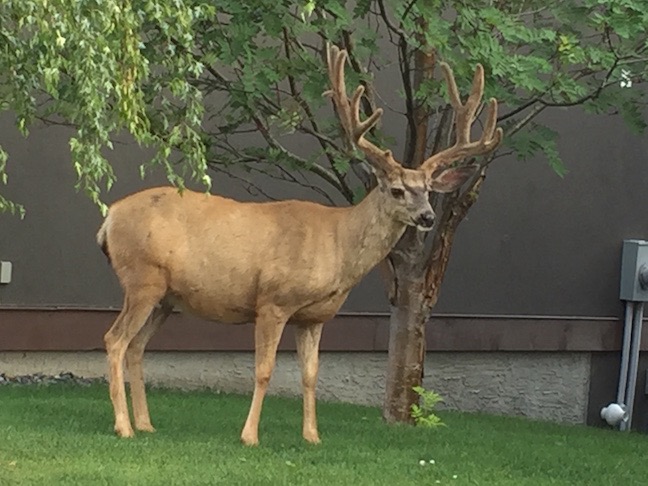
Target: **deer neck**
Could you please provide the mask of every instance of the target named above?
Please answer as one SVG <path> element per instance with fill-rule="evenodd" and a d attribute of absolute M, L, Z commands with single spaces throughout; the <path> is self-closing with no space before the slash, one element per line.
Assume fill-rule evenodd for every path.
<path fill-rule="evenodd" d="M 381 261 L 385 258 L 403 234 L 407 226 L 395 218 L 393 214 L 388 211 L 388 205 L 384 204 L 385 195 L 376 187 L 358 205 L 350 207 L 346 217 L 340 222 L 339 231 L 340 239 L 344 244 L 345 253 L 342 257 L 342 285 L 350 287 L 354 285 Z"/>

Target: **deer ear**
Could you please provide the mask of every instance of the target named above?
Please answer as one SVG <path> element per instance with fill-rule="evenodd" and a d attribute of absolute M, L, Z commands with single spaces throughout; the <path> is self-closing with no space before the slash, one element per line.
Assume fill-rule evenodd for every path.
<path fill-rule="evenodd" d="M 442 170 L 433 175 L 430 184 L 430 190 L 440 193 L 446 193 L 455 191 L 460 187 L 481 168 L 477 165 L 469 165 L 469 166 L 447 169 Z"/>

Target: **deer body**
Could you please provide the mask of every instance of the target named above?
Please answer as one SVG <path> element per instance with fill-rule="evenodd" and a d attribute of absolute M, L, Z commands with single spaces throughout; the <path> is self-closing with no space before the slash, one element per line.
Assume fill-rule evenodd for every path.
<path fill-rule="evenodd" d="M 290 324 L 307 324 L 327 321 L 337 313 L 353 286 L 384 258 L 403 233 L 406 225 L 392 219 L 376 200 L 382 195 L 374 190 L 358 206 L 335 208 L 299 200 L 263 203 L 241 202 L 220 196 L 186 191 L 181 195 L 172 187 L 161 187 L 141 191 L 112 205 L 100 234 L 104 241 L 114 269 L 122 285 L 127 286 L 134 265 L 148 266 L 151 261 L 165 276 L 167 302 L 198 316 L 219 323 L 239 324 L 253 321 L 258 307 L 269 304 L 287 309 Z M 133 225 L 131 214 L 137 214 L 146 225 Z"/>
<path fill-rule="evenodd" d="M 286 323 L 293 324 L 302 375 L 303 399 L 303 436 L 308 442 L 319 443 L 315 409 L 315 391 L 318 369 L 318 351 L 323 323 L 335 316 L 354 285 L 388 254 L 409 225 L 427 232 L 435 220 L 428 193 L 454 191 L 476 172 L 477 165 L 450 167 L 455 161 L 494 150 L 501 140 L 503 131 L 496 129 L 497 103 L 492 99 L 481 139 L 470 142 L 470 128 L 480 104 L 483 88 L 483 69 L 478 66 L 467 102 L 462 105 L 450 68 L 442 64 L 456 118 L 455 145 L 427 159 L 418 169 L 403 168 L 389 152 L 379 148 L 363 137 L 379 120 L 382 110 L 376 110 L 366 121 L 360 121 L 359 107 L 363 89 L 361 85 L 349 100 L 344 83 L 345 52 L 334 47 L 328 51 L 328 69 L 332 86 L 331 95 L 346 137 L 365 154 L 376 175 L 377 185 L 357 206 L 335 208 L 304 201 L 251 203 L 184 190 L 181 196 L 174 188 L 154 188 L 136 193 L 113 204 L 96 238 L 109 259 L 125 294 L 123 309 L 104 338 L 108 355 L 110 391 L 115 417 L 115 432 L 124 438 L 134 435 L 128 411 L 124 380 L 124 361 L 128 367 L 135 428 L 153 432 L 146 400 L 142 364 L 145 346 L 176 306 L 206 319 L 233 324 L 255 321 L 255 385 L 250 409 L 240 438 L 246 445 L 258 444 L 258 427 L 263 400 L 274 368 L 277 348 Z"/>

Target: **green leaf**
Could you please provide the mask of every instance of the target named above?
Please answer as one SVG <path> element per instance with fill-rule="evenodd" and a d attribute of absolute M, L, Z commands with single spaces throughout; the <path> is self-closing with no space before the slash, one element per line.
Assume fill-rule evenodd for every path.
<path fill-rule="evenodd" d="M 557 141 L 559 134 L 555 131 L 545 126 L 534 123 L 530 123 L 527 127 L 511 137 L 506 137 L 506 145 L 513 149 L 519 160 L 527 160 L 541 153 L 544 154 L 547 161 L 550 166 L 558 176 L 563 177 L 567 174 L 567 170 L 559 154 L 557 146 Z"/>
<path fill-rule="evenodd" d="M 644 115 L 645 109 L 645 104 L 641 104 L 635 99 L 627 99 L 620 103 L 619 108 L 620 113 L 630 129 L 637 134 L 643 134 L 647 126 L 646 120 Z"/>
<path fill-rule="evenodd" d="M 333 165 L 338 173 L 343 175 L 347 174 L 350 168 L 350 163 L 348 157 L 341 155 L 333 155 Z"/>

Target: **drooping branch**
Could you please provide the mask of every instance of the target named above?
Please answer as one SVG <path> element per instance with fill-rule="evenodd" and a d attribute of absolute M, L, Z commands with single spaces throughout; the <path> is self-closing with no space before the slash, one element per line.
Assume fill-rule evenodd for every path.
<path fill-rule="evenodd" d="M 229 155 L 227 159 L 214 155 L 212 159 L 208 161 L 210 168 L 217 171 L 227 173 L 234 173 L 231 167 L 233 160 L 237 164 L 241 164 L 245 165 L 246 171 L 255 172 L 267 177 L 281 181 L 295 184 L 311 190 L 320 195 L 331 204 L 335 206 L 335 202 L 331 195 L 318 185 L 313 184 L 308 181 L 303 173 L 310 172 L 306 169 L 291 172 L 280 164 L 274 164 L 268 169 L 263 170 L 253 164 L 267 165 L 268 161 L 260 155 L 251 154 L 241 150 L 239 147 L 224 140 L 216 141 L 215 145 L 221 152 Z M 245 183 L 247 189 L 252 186 L 259 193 L 266 195 L 271 198 L 276 199 L 267 193 L 255 182 L 239 176 L 241 181 Z M 298 174 L 302 177 L 300 179 L 296 178 Z M 272 171 L 277 170 L 278 175 Z"/>
<path fill-rule="evenodd" d="M 275 200 L 275 198 L 268 193 L 257 183 L 230 170 L 226 170 L 217 163 L 213 163 L 209 163 L 211 170 L 222 174 L 240 183 L 244 190 L 253 196 L 261 195 L 270 200 Z"/>
<path fill-rule="evenodd" d="M 622 62 L 622 59 L 615 51 L 608 34 L 606 35 L 607 40 L 610 51 L 614 54 L 615 59 L 611 66 L 606 70 L 603 80 L 590 92 L 573 101 L 564 101 L 546 100 L 545 97 L 551 94 L 554 87 L 554 83 L 548 86 L 546 90 L 534 96 L 517 107 L 500 116 L 497 121 L 501 122 L 513 117 L 531 107 L 539 103 L 547 107 L 569 107 L 583 104 L 588 101 L 597 99 L 605 89 L 617 83 L 611 80 L 612 74 Z M 581 78 L 590 73 L 583 69 L 575 76 Z"/>
<path fill-rule="evenodd" d="M 317 163 L 309 162 L 293 153 L 284 147 L 271 133 L 259 114 L 255 112 L 250 108 L 248 113 L 255 125 L 258 132 L 262 135 L 269 147 L 277 150 L 288 159 L 292 161 L 300 168 L 307 170 L 320 177 L 337 189 L 340 193 L 344 194 L 344 189 L 335 173 L 331 170 Z M 216 79 L 225 84 L 232 84 L 229 80 L 212 66 L 206 66 L 205 69 Z"/>
<path fill-rule="evenodd" d="M 331 153 L 327 148 L 327 144 L 324 137 L 319 135 L 321 131 L 313 113 L 309 105 L 301 95 L 293 75 L 289 74 L 288 79 L 291 95 L 295 99 L 306 115 L 311 127 L 308 131 L 315 136 L 330 164 L 332 173 L 335 174 L 338 181 L 340 190 L 342 194 L 348 202 L 352 203 L 354 197 L 353 192 L 346 181 L 345 174 L 341 173 L 337 168 L 333 157 Z M 283 27 L 284 47 L 286 57 L 290 62 L 291 58 L 290 37 L 287 28 Z"/>

